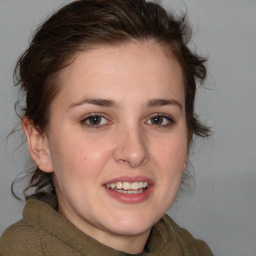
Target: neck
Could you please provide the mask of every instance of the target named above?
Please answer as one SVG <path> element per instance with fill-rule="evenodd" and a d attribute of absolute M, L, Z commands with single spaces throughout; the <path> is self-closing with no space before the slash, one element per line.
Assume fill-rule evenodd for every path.
<path fill-rule="evenodd" d="M 106 236 L 106 235 L 105 231 L 101 237 L 98 233 L 96 237 L 92 237 L 94 238 L 98 241 L 109 247 L 110 247 L 116 250 L 131 254 L 136 254 L 141 253 L 144 251 L 145 245 L 148 239 L 150 231 L 147 231 L 147 232 L 134 236 L 115 235 L 111 234 Z"/>

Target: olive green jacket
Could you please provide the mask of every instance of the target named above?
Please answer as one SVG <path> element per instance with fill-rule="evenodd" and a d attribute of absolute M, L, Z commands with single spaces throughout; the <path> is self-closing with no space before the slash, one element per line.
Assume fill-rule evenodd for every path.
<path fill-rule="evenodd" d="M 124 256 L 133 255 L 114 250 L 102 244 L 85 234 L 77 228 L 51 206 L 47 203 L 34 199 L 28 199 L 23 212 L 23 219 L 10 227 L 2 234 L 0 241 L 0 255 L 3 256 L 27 256 L 31 255 L 36 256 L 79 256 L 83 255 L 90 256 Z M 152 230 L 145 248 L 145 252 L 140 254 L 135 254 L 138 256 L 210 256 L 214 255 L 203 241 L 194 239 L 189 232 L 181 228 L 176 224 L 166 215 L 152 228 Z"/>

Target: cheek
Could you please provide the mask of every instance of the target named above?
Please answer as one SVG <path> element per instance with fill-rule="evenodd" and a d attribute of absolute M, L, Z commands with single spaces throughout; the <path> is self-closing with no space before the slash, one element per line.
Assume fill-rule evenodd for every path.
<path fill-rule="evenodd" d="M 157 166 L 157 174 L 159 178 L 157 186 L 157 194 L 160 199 L 161 197 L 162 204 L 165 211 L 169 208 L 173 201 L 176 195 L 179 188 L 184 168 L 184 163 L 186 162 L 187 154 L 187 142 L 183 135 L 179 140 L 177 136 L 171 138 L 164 140 L 160 143 L 158 147 L 155 145 L 154 157 L 154 161 Z"/>
<path fill-rule="evenodd" d="M 154 159 L 157 161 L 158 165 L 162 167 L 161 169 L 163 170 L 177 172 L 181 172 L 183 171 L 184 163 L 186 162 L 187 158 L 187 142 L 185 138 L 184 140 L 184 137 L 179 138 L 175 137 L 176 138 L 172 138 L 164 140 L 160 143 L 154 146 Z"/>
<path fill-rule="evenodd" d="M 90 175 L 90 173 L 95 174 L 104 164 L 107 160 L 109 155 L 110 150 L 109 147 L 110 143 L 105 143 L 104 140 L 98 141 L 94 139 L 87 138 L 84 136 L 77 136 L 69 136 L 70 140 L 63 141 L 54 147 L 55 172 L 61 172 L 74 173 L 78 174 L 82 176 Z"/>

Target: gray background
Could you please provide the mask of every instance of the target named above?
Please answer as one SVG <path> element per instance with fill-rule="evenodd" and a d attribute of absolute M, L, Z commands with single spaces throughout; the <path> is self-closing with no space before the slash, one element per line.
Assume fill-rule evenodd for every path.
<path fill-rule="evenodd" d="M 212 249 L 215 255 L 236 256 L 256 256 L 256 116 L 256 20 L 256 0 L 250 0 L 182 0 L 167 0 L 162 3 L 169 8 L 173 8 L 179 12 L 186 10 L 195 31 L 192 47 L 202 54 L 209 57 L 208 67 L 209 75 L 204 88 L 200 89 L 197 96 L 197 111 L 202 119 L 212 126 L 215 133 L 212 137 L 204 141 L 200 140 L 196 141 L 190 158 L 195 171 L 195 187 L 193 192 L 181 195 L 169 211 L 170 215 L 181 225 L 191 231 L 195 237 L 203 238 Z M 26 47 L 33 31 L 39 23 L 56 8 L 71 1 L 63 0 L 0 0 L 0 151 L 0 234 L 9 225 L 20 218 L 24 202 L 19 202 L 13 198 L 10 192 L 11 182 L 18 173 L 26 168 L 28 156 L 26 144 L 14 151 L 21 141 L 20 135 L 11 136 L 7 145 L 5 139 L 8 133 L 18 121 L 13 109 L 14 102 L 17 96 L 17 90 L 12 87 L 12 73 L 16 58 Z"/>

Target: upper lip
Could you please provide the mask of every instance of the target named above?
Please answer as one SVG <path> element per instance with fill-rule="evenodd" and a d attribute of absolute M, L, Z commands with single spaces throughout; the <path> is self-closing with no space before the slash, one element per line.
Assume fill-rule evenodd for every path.
<path fill-rule="evenodd" d="M 131 182 L 129 183 L 138 182 L 146 182 L 150 185 L 154 184 L 153 183 L 153 180 L 147 177 L 141 176 L 136 176 L 132 177 L 128 176 L 122 176 L 120 177 L 119 177 L 109 180 L 104 183 L 104 185 L 118 182 Z"/>

